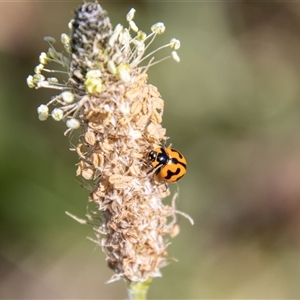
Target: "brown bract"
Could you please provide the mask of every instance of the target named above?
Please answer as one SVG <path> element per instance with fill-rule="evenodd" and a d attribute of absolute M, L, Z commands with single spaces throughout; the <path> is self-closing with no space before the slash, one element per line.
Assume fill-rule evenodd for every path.
<path fill-rule="evenodd" d="M 166 249 L 167 245 L 164 238 L 166 234 L 174 235 L 175 221 L 168 225 L 168 217 L 175 216 L 174 209 L 163 204 L 161 199 L 169 194 L 167 187 L 153 176 L 148 174 L 151 168 L 147 160 L 147 154 L 165 139 L 165 130 L 161 125 L 163 109 L 163 102 L 156 88 L 146 82 L 146 75 L 137 74 L 133 83 L 116 82 L 110 96 L 110 90 L 97 96 L 91 96 L 89 101 L 85 103 L 84 111 L 86 120 L 82 140 L 77 149 L 80 159 L 78 166 L 77 175 L 81 175 L 86 179 L 91 179 L 95 181 L 95 185 L 89 200 L 98 203 L 99 210 L 103 212 L 102 219 L 102 231 L 105 235 L 98 233 L 99 243 L 107 255 L 108 264 L 116 273 L 115 279 L 122 276 L 132 281 L 144 281 L 151 277 L 160 276 L 160 268 L 166 264 Z"/>

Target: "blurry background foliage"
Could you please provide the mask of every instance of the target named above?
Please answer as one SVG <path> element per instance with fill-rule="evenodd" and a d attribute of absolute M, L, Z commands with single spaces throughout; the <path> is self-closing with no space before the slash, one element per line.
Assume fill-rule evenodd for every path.
<path fill-rule="evenodd" d="M 163 279 L 155 279 L 148 296 L 155 299 L 214 298 L 300 298 L 300 292 L 300 78 L 300 3 L 239 2 L 105 1 L 101 3 L 109 13 L 113 24 L 126 24 L 125 16 L 131 7 L 137 8 L 135 21 L 141 29 L 146 30 L 156 21 L 163 21 L 167 28 L 166 33 L 157 39 L 157 44 L 162 44 L 175 37 L 181 40 L 182 48 L 178 51 L 181 58 L 180 65 L 170 60 L 151 68 L 148 82 L 157 85 L 165 101 L 164 125 L 173 146 L 185 154 L 189 163 L 187 176 L 180 182 L 179 209 L 190 214 L 196 222 L 192 227 L 184 218 L 180 218 L 181 234 L 173 240 L 169 250 L 170 256 L 179 259 L 163 269 Z M 1 205 L 0 298 L 84 298 L 117 299 L 126 297 L 124 282 L 105 284 L 113 273 L 107 268 L 102 251 L 84 237 L 93 235 L 92 228 L 80 225 L 65 215 L 66 210 L 83 217 L 86 211 L 88 192 L 76 182 L 75 174 L 77 155 L 69 150 L 70 142 L 63 135 L 65 126 L 52 120 L 41 122 L 37 119 L 36 109 L 39 104 L 46 103 L 56 91 L 30 90 L 25 81 L 27 75 L 32 74 L 40 53 L 48 48 L 42 37 L 51 35 L 59 42 L 61 32 L 68 32 L 67 24 L 80 2 L 44 2 L 0 2 L 0 99 L 1 103 L 0 134 Z"/>

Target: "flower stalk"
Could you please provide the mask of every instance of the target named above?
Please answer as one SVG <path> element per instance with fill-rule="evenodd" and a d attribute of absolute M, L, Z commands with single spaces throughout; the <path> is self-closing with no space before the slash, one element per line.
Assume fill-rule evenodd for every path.
<path fill-rule="evenodd" d="M 152 281 L 152 278 L 151 278 L 146 281 L 142 282 L 132 282 L 128 284 L 128 299 L 131 300 L 145 300 L 149 288 Z"/>
<path fill-rule="evenodd" d="M 49 45 L 49 51 L 41 53 L 34 75 L 27 78 L 28 86 L 32 88 L 49 88 L 60 90 L 60 94 L 54 97 L 46 104 L 40 105 L 37 110 L 39 119 L 44 122 L 50 115 L 55 121 L 65 122 L 67 127 L 65 135 L 77 129 L 82 130 L 78 142 L 74 148 L 79 158 L 76 175 L 80 176 L 92 186 L 89 201 L 95 204 L 96 209 L 88 212 L 88 222 L 79 222 L 92 224 L 97 238 L 95 242 L 104 250 L 109 267 L 115 272 L 110 282 L 122 278 L 127 280 L 130 299 L 144 299 L 150 283 L 154 277 L 161 276 L 160 268 L 168 264 L 167 251 L 170 237 L 174 237 L 180 231 L 176 219 L 178 212 L 193 221 L 186 215 L 175 208 L 176 192 L 170 205 L 163 204 L 162 200 L 170 194 L 168 185 L 152 172 L 147 156 L 150 151 L 164 144 L 167 140 L 165 128 L 161 126 L 164 103 L 157 88 L 147 82 L 147 69 L 159 61 L 154 60 L 153 54 L 169 46 L 172 51 L 170 57 L 179 62 L 177 51 L 181 45 L 177 39 L 173 39 L 167 44 L 147 54 L 146 51 L 156 37 L 165 31 L 165 25 L 160 22 L 153 25 L 149 34 L 142 32 L 133 21 L 135 10 L 131 9 L 127 15 L 128 29 L 119 24 L 113 29 L 106 11 L 97 3 L 84 3 L 76 10 L 74 19 L 69 23 L 70 35 L 62 34 L 61 39 L 65 53 L 58 52 L 54 47 L 55 39 L 48 37 L 44 39 Z M 67 73 L 67 78 L 63 83 L 54 77 L 46 77 L 41 73 Z M 57 63 L 63 70 L 52 70 L 44 68 L 47 63 Z"/>

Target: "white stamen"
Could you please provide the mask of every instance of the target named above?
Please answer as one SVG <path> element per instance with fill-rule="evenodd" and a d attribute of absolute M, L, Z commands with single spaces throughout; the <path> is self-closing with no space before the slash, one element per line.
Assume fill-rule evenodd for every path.
<path fill-rule="evenodd" d="M 153 26 L 152 24 L 151 31 L 154 33 L 158 34 L 162 34 L 165 30 L 166 29 L 164 23 L 160 22 L 157 22 L 159 23 L 155 23 Z"/>
<path fill-rule="evenodd" d="M 51 114 L 52 118 L 56 121 L 61 121 L 63 118 L 63 110 L 58 108 L 55 108 L 52 112 Z"/>
<path fill-rule="evenodd" d="M 128 13 L 127 12 L 126 18 L 128 22 L 132 21 L 134 17 L 135 11 L 137 11 L 133 8 L 132 7 Z"/>
<path fill-rule="evenodd" d="M 176 51 L 172 51 L 171 53 L 172 57 L 176 62 L 180 62 L 180 57 L 178 55 Z"/>
<path fill-rule="evenodd" d="M 68 119 L 66 122 L 67 127 L 71 129 L 76 129 L 80 127 L 80 123 L 79 120 L 78 120 L 74 118 L 70 118 L 72 119 Z"/>
<path fill-rule="evenodd" d="M 68 91 L 64 91 L 61 95 L 63 101 L 68 104 L 73 103 L 75 97 L 74 94 Z"/>

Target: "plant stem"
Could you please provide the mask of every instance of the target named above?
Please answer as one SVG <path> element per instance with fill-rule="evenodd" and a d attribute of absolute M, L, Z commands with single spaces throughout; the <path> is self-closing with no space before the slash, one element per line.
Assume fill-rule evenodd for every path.
<path fill-rule="evenodd" d="M 128 294 L 129 300 L 146 300 L 146 295 L 150 285 L 152 281 L 152 278 L 151 278 L 144 282 L 130 282 L 128 285 Z"/>

